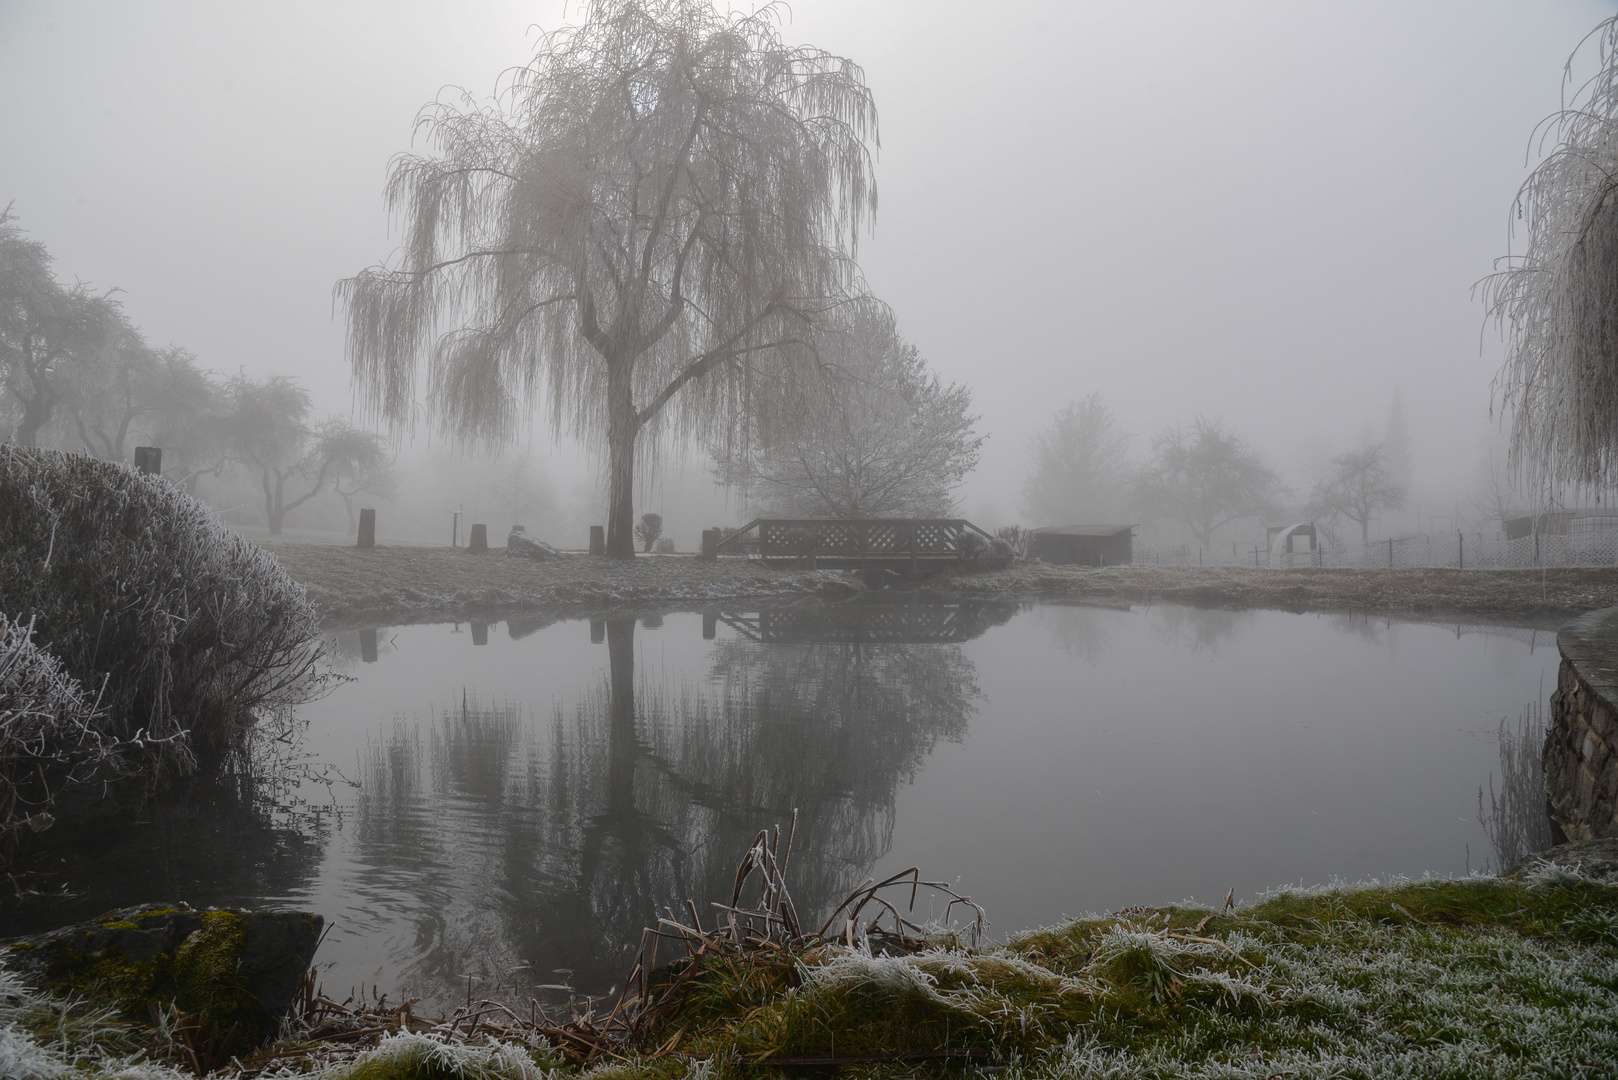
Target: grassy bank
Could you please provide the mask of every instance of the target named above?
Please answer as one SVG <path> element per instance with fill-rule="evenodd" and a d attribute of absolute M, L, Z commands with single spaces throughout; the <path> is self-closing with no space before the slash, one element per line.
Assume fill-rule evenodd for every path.
<path fill-rule="evenodd" d="M 1280 892 L 1223 912 L 1181 907 L 1139 908 L 1024 934 L 1004 946 L 974 950 L 935 943 L 903 956 L 817 941 L 738 948 L 697 948 L 658 971 L 635 1030 L 585 1063 L 587 1041 L 552 1040 L 490 1011 L 437 1025 L 405 1016 L 357 1018 L 344 1032 L 289 1031 L 289 1041 L 224 1071 L 242 1077 L 312 1075 L 327 1080 L 535 1080 L 544 1077 L 650 1078 L 830 1075 L 879 1077 L 995 1074 L 1004 1077 L 1429 1077 L 1612 1076 L 1618 1064 L 1618 842 L 1599 841 L 1605 860 L 1596 871 L 1544 865 L 1518 877 L 1420 881 Z M 14 985 L 0 986 L 0 1073 L 17 1076 L 173 1076 L 161 1033 L 140 1035 L 112 1018 L 43 1004 Z"/>
<path fill-rule="evenodd" d="M 815 596 L 848 597 L 864 590 L 856 575 L 841 572 L 769 568 L 735 557 L 708 564 L 687 556 L 654 556 L 623 562 L 577 555 L 546 563 L 506 558 L 501 550 L 474 557 L 462 549 L 415 546 L 370 549 L 279 540 L 263 542 L 306 589 L 327 623 L 412 622 L 529 610 L 586 611 L 628 606 L 679 608 L 712 604 L 766 602 Z M 913 587 L 940 597 L 984 600 L 1154 603 L 1410 614 L 1429 618 L 1538 620 L 1550 625 L 1595 608 L 1618 605 L 1618 569 L 1576 569 L 1463 571 L 1439 569 L 1381 570 L 1115 567 L 1095 569 L 1028 564 L 1007 571 L 941 575 Z"/>

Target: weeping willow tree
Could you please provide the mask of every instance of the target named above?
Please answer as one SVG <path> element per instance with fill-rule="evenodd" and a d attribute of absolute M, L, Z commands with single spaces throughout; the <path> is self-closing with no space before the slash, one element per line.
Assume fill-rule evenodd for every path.
<path fill-rule="evenodd" d="M 1525 250 L 1502 260 L 1500 269 L 1484 280 L 1484 297 L 1505 338 L 1508 352 L 1494 389 L 1512 418 L 1511 466 L 1518 478 L 1546 498 L 1565 487 L 1608 487 L 1618 481 L 1618 19 L 1609 19 L 1592 31 L 1580 48 L 1594 40 L 1599 51 L 1600 70 L 1564 101 L 1564 107 L 1535 129 L 1534 142 L 1555 144 L 1519 190 L 1513 215 L 1526 233 Z M 1566 68 L 1570 80 L 1577 49 Z"/>
<path fill-rule="evenodd" d="M 378 414 L 397 425 L 414 421 L 418 371 L 426 368 L 426 416 L 456 438 L 498 445 L 511 439 L 525 409 L 548 401 L 554 426 L 606 445 L 609 483 L 608 554 L 634 555 L 632 491 L 637 452 L 653 454 L 663 434 L 710 440 L 733 428 L 736 415 L 780 408 L 772 388 L 791 383 L 782 370 L 807 361 L 814 320 L 863 291 L 852 257 L 876 204 L 871 151 L 877 140 L 876 108 L 858 65 L 820 50 L 783 44 L 776 5 L 748 14 L 720 14 L 708 0 L 595 0 L 580 25 L 548 34 L 492 105 L 480 108 L 469 98 L 428 106 L 417 121 L 429 151 L 395 159 L 386 189 L 386 204 L 404 223 L 404 243 L 396 258 L 337 285 L 348 312 L 348 353 L 358 388 Z"/>

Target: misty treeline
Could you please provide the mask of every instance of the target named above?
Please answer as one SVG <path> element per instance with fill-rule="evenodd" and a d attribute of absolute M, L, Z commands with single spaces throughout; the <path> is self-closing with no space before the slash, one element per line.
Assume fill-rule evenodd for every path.
<path fill-rule="evenodd" d="M 1061 409 L 1047 428 L 1035 433 L 1029 444 L 1029 471 L 1022 493 L 1022 514 L 1036 526 L 1154 523 L 1160 531 L 1180 534 L 1201 547 L 1262 535 L 1264 525 L 1311 519 L 1328 531 L 1350 529 L 1365 543 L 1376 517 L 1405 507 L 1411 472 L 1409 434 L 1397 396 L 1380 439 L 1367 432 L 1357 444 L 1333 456 L 1309 491 L 1301 494 L 1286 487 L 1279 472 L 1238 432 L 1220 420 L 1200 416 L 1158 432 L 1140 457 L 1133 453 L 1134 440 L 1099 394 L 1092 394 Z"/>
<path fill-rule="evenodd" d="M 394 485 L 393 455 L 386 440 L 339 417 L 317 419 L 309 392 L 290 377 L 224 377 L 203 367 L 194 355 L 182 347 L 151 345 L 125 312 L 116 289 L 99 290 L 81 281 L 62 282 L 44 243 L 28 235 L 10 206 L 0 212 L 0 427 L 14 443 L 82 452 L 109 461 L 129 461 L 137 444 L 162 447 L 164 475 L 193 495 L 206 480 L 227 483 L 258 507 L 270 532 L 279 533 L 289 514 L 325 492 L 342 502 L 352 523 L 356 496 L 390 494 Z"/>

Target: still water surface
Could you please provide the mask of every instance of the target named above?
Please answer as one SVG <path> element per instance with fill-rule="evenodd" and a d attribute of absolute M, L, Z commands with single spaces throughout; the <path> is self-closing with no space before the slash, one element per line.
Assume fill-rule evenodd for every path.
<path fill-rule="evenodd" d="M 196 799 L 155 809 L 141 826 L 62 853 L 64 874 L 90 910 L 147 900 L 306 906 L 335 924 L 320 952 L 328 992 L 369 984 L 443 1003 L 465 994 L 468 974 L 526 995 L 546 983 L 599 993 L 620 979 L 633 944 L 664 905 L 727 899 L 737 860 L 757 830 L 800 813 L 791 880 L 799 912 L 825 911 L 864 879 L 916 865 L 978 899 L 999 936 L 1086 911 L 1193 898 L 1210 904 L 1280 884 L 1485 869 L 1549 838 L 1532 790 L 1538 776 L 1502 767 L 1501 732 L 1550 691 L 1557 664 L 1553 633 L 1391 622 L 1343 616 L 1209 610 L 905 603 L 568 621 L 414 626 L 337 635 L 340 663 L 353 680 L 304 711 L 307 756 L 333 783 L 302 785 L 303 804 L 266 816 Z"/>

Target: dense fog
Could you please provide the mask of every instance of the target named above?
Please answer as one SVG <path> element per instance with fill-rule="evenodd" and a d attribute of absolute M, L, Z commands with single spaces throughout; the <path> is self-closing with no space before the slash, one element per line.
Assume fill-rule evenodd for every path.
<path fill-rule="evenodd" d="M 967 443 L 926 499 L 806 502 L 798 492 L 826 463 L 723 462 L 707 440 L 667 431 L 640 444 L 634 513 L 656 512 L 682 552 L 709 526 L 846 504 L 874 513 L 958 513 L 985 527 L 1138 521 L 1143 540 L 1213 546 L 1262 542 L 1264 526 L 1320 517 L 1343 543 L 1416 533 L 1500 532 L 1502 518 L 1548 506 L 1511 484 L 1499 403 L 1490 391 L 1503 353 L 1474 287 L 1511 248 L 1511 201 L 1539 152 L 1529 134 L 1563 100 L 1563 64 L 1610 3 L 1301 6 L 1283 3 L 983 7 L 819 0 L 782 10 L 781 37 L 857 61 L 880 117 L 876 210 L 856 249 L 864 280 L 892 315 L 867 363 L 873 392 L 855 401 L 821 393 L 806 445 L 852 445 L 840 432 L 924 413 L 944 427 L 970 419 Z M 607 514 L 604 446 L 553 422 L 548 398 L 523 403 L 501 446 L 456 438 L 418 401 L 403 424 L 386 425 L 353 386 L 344 304 L 332 287 L 398 252 L 405 215 L 386 211 L 381 190 L 395 154 L 428 149 L 412 121 L 429 101 L 486 105 L 507 69 L 528 62 L 546 32 L 580 18 L 578 4 L 340 5 L 0 5 L 0 91 L 19 106 L 0 117 L 0 197 L 14 242 L 43 245 L 54 286 L 99 312 L 122 351 L 57 406 L 32 441 L 127 459 L 137 442 L 162 442 L 166 469 L 248 531 L 272 527 L 268 476 L 285 476 L 286 530 L 347 536 L 357 505 L 378 506 L 381 537 L 448 542 L 455 510 L 499 537 L 514 523 L 559 546 L 579 547 Z M 1212 516 L 1171 512 L 1174 458 L 1202 447 L 1247 467 L 1245 490 Z M 294 442 L 250 452 L 242 443 L 245 392 L 280 380 L 307 394 Z M 0 421 L 11 438 L 25 426 L 27 388 L 9 394 Z M 136 367 L 147 373 L 139 409 L 114 392 Z M 1571 509 L 1605 493 L 1562 490 L 1547 498 Z M 886 444 L 870 452 L 886 461 L 926 451 Z"/>

